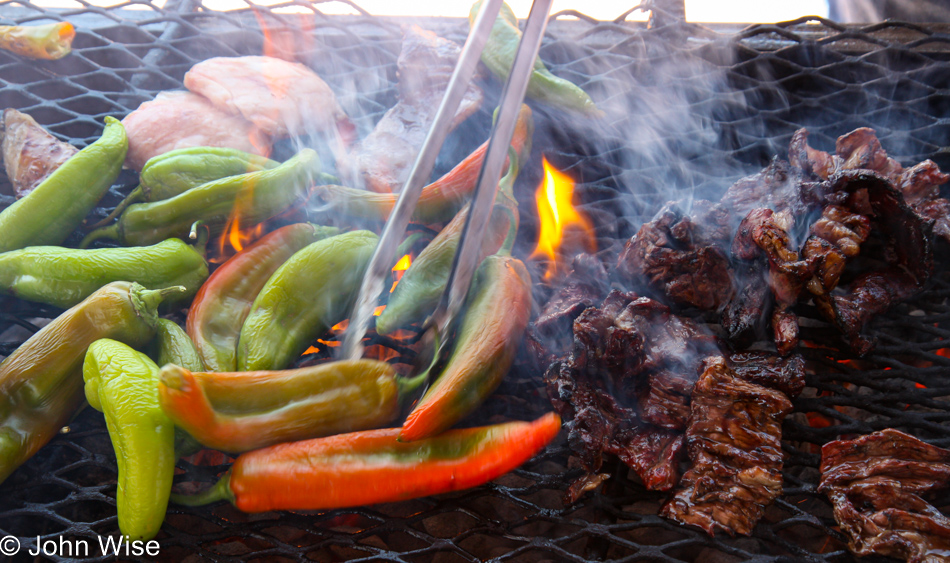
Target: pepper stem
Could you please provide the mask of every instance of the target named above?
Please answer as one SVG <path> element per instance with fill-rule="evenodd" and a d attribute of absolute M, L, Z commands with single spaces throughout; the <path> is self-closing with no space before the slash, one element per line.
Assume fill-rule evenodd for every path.
<path fill-rule="evenodd" d="M 207 244 L 210 237 L 210 228 L 202 221 L 196 221 L 192 226 L 189 235 L 190 240 L 195 241 L 193 246 L 197 250 L 205 257 L 207 256 Z"/>
<path fill-rule="evenodd" d="M 79 248 L 84 249 L 88 248 L 92 242 L 101 239 L 105 239 L 118 240 L 120 237 L 119 223 L 115 223 L 109 226 L 100 228 L 88 233 L 84 239 L 80 243 Z"/>
<path fill-rule="evenodd" d="M 156 290 L 148 290 L 138 284 L 134 284 L 129 294 L 137 313 L 144 317 L 155 317 L 157 320 L 157 310 L 159 305 L 166 299 L 171 296 L 187 292 L 186 286 L 173 286 Z"/>
<path fill-rule="evenodd" d="M 201 492 L 191 495 L 172 493 L 169 499 L 173 503 L 184 506 L 201 506 L 224 500 L 234 504 L 235 498 L 229 487 L 230 479 L 230 472 L 228 472 L 216 483 L 211 487 Z"/>
<path fill-rule="evenodd" d="M 105 226 L 110 223 L 115 219 L 130 205 L 144 200 L 144 192 L 142 186 L 139 185 L 129 193 L 127 197 L 121 201 L 109 215 L 102 220 L 89 227 L 93 229 L 98 229 Z"/>

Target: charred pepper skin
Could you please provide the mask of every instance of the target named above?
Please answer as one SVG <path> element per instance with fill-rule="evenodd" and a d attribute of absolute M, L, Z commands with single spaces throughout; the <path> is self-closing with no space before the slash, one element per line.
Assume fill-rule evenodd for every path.
<path fill-rule="evenodd" d="M 0 212 L 0 252 L 6 252 L 30 246 L 59 245 L 75 230 L 108 190 L 120 173 L 128 145 L 125 130 L 119 121 L 111 117 L 105 117 L 105 130 L 99 139 L 70 158 L 44 180 L 29 194 Z"/>
<path fill-rule="evenodd" d="M 167 415 L 203 445 L 222 451 L 239 453 L 279 443 L 379 427 L 390 423 L 398 416 L 399 404 L 395 370 L 388 363 L 363 359 L 352 361 L 338 361 L 293 370 L 220 373 L 195 373 L 174 365 L 165 365 L 161 370 L 159 392 L 161 405 Z"/>
<path fill-rule="evenodd" d="M 283 227 L 265 236 L 234 256 L 218 268 L 201 288 L 195 298 L 187 316 L 186 331 L 193 341 L 199 356 L 207 369 L 211 371 L 231 372 L 237 370 L 237 348 L 242 326 L 258 294 L 276 270 L 296 252 L 317 241 L 339 233 L 339 229 L 300 223 Z"/>
<path fill-rule="evenodd" d="M 113 338 L 134 347 L 145 346 L 154 335 L 158 305 L 166 297 L 183 290 L 177 287 L 160 290 L 147 290 L 139 285 L 126 282 L 115 282 L 105 286 L 82 302 L 65 312 L 31 337 L 0 364 L 0 427 L 0 482 L 52 438 L 69 419 L 78 407 L 83 395 L 82 364 L 87 348 L 99 338 Z"/>
<path fill-rule="evenodd" d="M 299 442 L 281 444 L 243 454 L 237 459 L 229 472 L 212 489 L 192 497 L 173 495 L 173 501 L 181 504 L 196 505 L 227 499 L 244 512 L 253 513 L 274 510 L 323 510 L 401 501 L 474 487 L 496 478 L 520 466 L 548 444 L 560 430 L 560 419 L 555 413 L 550 413 L 532 422 L 514 422 L 483 427 L 453 430 L 435 437 L 411 443 L 397 442 L 398 429 L 370 430 Z"/>
<path fill-rule="evenodd" d="M 131 204 L 142 201 L 153 202 L 171 198 L 206 183 L 228 177 L 277 167 L 280 163 L 265 157 L 229 148 L 217 147 L 190 147 L 170 151 L 149 159 L 143 167 L 139 175 L 140 185 L 118 204 L 111 214 L 94 227 L 98 228 L 109 223 L 121 214 Z"/>
<path fill-rule="evenodd" d="M 589 116 L 599 118 L 605 115 L 595 104 L 588 94 L 581 88 L 569 81 L 551 74 L 539 57 L 535 60 L 534 69 L 527 86 L 527 96 L 557 108 L 572 110 Z M 498 17 L 492 29 L 480 59 L 503 83 L 508 77 L 522 33 L 518 26 L 517 18 L 508 5 L 503 3 Z M 474 23 L 482 4 L 480 0 L 472 6 L 469 17 L 470 23 Z"/>
<path fill-rule="evenodd" d="M 344 319 L 349 312 L 356 297 L 360 283 L 379 238 L 370 231 L 352 231 L 316 242 L 297 252 L 274 272 L 255 300 L 241 330 L 238 346 L 238 371 L 279 370 L 288 367 L 319 336 Z"/>
<path fill-rule="evenodd" d="M 0 254 L 0 292 L 30 301 L 45 303 L 65 309 L 77 304 L 104 285 L 116 281 L 134 281 L 150 289 L 156 289 L 178 285 L 186 287 L 185 293 L 174 296 L 173 301 L 187 300 L 196 293 L 208 276 L 208 267 L 202 252 L 178 239 L 168 239 L 150 247 L 128 248 L 105 248 L 85 250 L 46 246 L 35 246 Z"/>
<path fill-rule="evenodd" d="M 424 224 L 440 223 L 451 220 L 470 198 L 476 186 L 478 176 L 487 148 L 487 141 L 449 172 L 423 189 L 413 214 L 412 221 Z M 376 192 L 335 185 L 324 185 L 315 187 L 315 193 L 325 201 L 334 205 L 333 210 L 351 216 L 373 220 L 386 221 L 395 205 L 398 194 Z M 519 156 L 519 161 L 525 161 L 531 148 L 534 126 L 531 109 L 526 105 L 521 105 L 511 146 Z"/>
<path fill-rule="evenodd" d="M 120 532 L 131 540 L 149 540 L 158 533 L 165 516 L 175 470 L 175 429 L 173 423 L 159 407 L 157 392 L 158 366 L 145 355 L 122 343 L 109 339 L 100 339 L 93 343 L 86 353 L 83 369 L 85 397 L 91 406 L 104 414 L 108 430 L 116 456 L 118 469 L 116 504 Z"/>
<path fill-rule="evenodd" d="M 170 237 L 187 237 L 194 222 L 201 221 L 209 227 L 212 237 L 219 235 L 230 219 L 235 219 L 243 226 L 252 226 L 272 218 L 285 210 L 306 193 L 313 180 L 320 172 L 319 156 L 311 149 L 303 149 L 297 155 L 275 168 L 219 179 L 191 189 L 173 198 L 149 203 L 140 203 L 129 206 L 115 224 L 95 230 L 84 239 L 81 246 L 85 247 L 98 239 L 113 239 L 126 246 L 142 246 L 152 244 Z"/>
<path fill-rule="evenodd" d="M 530 317 L 532 296 L 530 275 L 521 261 L 507 255 L 494 255 L 485 259 L 477 272 L 465 317 L 458 331 L 453 350 L 443 371 L 407 418 L 399 435 L 401 441 L 414 441 L 436 435 L 447 429 L 473 411 L 497 388 L 511 366 Z"/>

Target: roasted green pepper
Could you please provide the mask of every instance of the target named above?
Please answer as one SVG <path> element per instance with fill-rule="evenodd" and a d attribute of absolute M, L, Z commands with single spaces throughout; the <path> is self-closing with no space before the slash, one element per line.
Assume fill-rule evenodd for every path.
<path fill-rule="evenodd" d="M 194 371 L 202 371 L 204 367 L 191 340 L 185 331 L 176 323 L 168 319 L 160 318 L 156 327 L 156 335 L 148 349 L 148 355 L 159 365 L 173 364 Z M 176 427 L 175 432 L 175 450 L 178 457 L 190 455 L 199 451 L 203 447 L 197 441 L 184 430 Z"/>
<path fill-rule="evenodd" d="M 486 258 L 479 268 L 473 281 L 473 292 L 469 296 L 466 314 L 458 330 L 452 353 L 441 374 L 406 419 L 399 435 L 399 440 L 412 441 L 437 435 L 450 427 L 475 409 L 496 389 L 510 368 L 530 317 L 531 307 L 531 278 L 522 261 L 501 253 Z"/>
<path fill-rule="evenodd" d="M 21 464 L 52 438 L 74 413 L 82 398 L 82 361 L 89 345 L 101 338 L 113 338 L 135 347 L 145 346 L 154 335 L 158 305 L 167 296 L 184 291 L 179 287 L 148 291 L 140 285 L 126 282 L 115 282 L 105 286 L 74 307 L 65 312 L 31 337 L 0 364 L 0 479 L 0 483 Z"/>
<path fill-rule="evenodd" d="M 283 227 L 263 237 L 221 265 L 200 289 L 189 310 L 186 327 L 206 368 L 212 371 L 235 371 L 237 367 L 237 346 L 242 326 L 256 297 L 275 271 L 295 253 L 310 244 L 338 233 L 339 229 L 300 223 Z"/>
<path fill-rule="evenodd" d="M 119 121 L 111 117 L 105 117 L 105 130 L 98 140 L 71 157 L 44 180 L 30 193 L 0 212 L 0 253 L 35 245 L 60 245 L 75 230 L 108 190 L 121 170 L 128 144 L 124 128 Z"/>
<path fill-rule="evenodd" d="M 534 69 L 527 87 L 527 96 L 555 107 L 572 110 L 594 117 L 604 117 L 604 112 L 598 109 L 588 94 L 581 88 L 569 81 L 551 74 L 539 57 L 535 60 Z M 507 4 L 503 3 L 498 17 L 491 31 L 485 47 L 480 58 L 491 72 L 504 82 L 510 72 L 522 33 L 519 28 L 517 18 Z M 479 0 L 471 8 L 469 20 L 472 24 L 478 15 L 483 0 Z"/>
<path fill-rule="evenodd" d="M 152 202 L 171 198 L 200 185 L 223 178 L 276 167 L 280 164 L 266 157 L 252 154 L 231 148 L 202 146 L 176 149 L 151 158 L 144 165 L 139 175 L 140 184 L 121 202 L 115 208 L 110 215 L 93 227 L 98 228 L 109 223 L 121 214 L 131 204 L 143 201 Z"/>
<path fill-rule="evenodd" d="M 80 302 L 105 284 L 115 281 L 129 281 L 139 283 L 147 288 L 156 289 L 177 285 L 184 286 L 186 291 L 174 297 L 173 301 L 185 300 L 195 294 L 208 276 L 208 267 L 201 248 L 195 248 L 178 239 L 168 239 L 150 247 L 138 248 L 105 248 L 86 250 L 57 247 L 35 246 L 0 254 L 0 292 L 26 300 L 45 303 L 66 309 Z"/>
<path fill-rule="evenodd" d="M 446 285 L 468 213 L 467 205 L 456 216 L 419 254 L 404 274 L 390 296 L 387 306 L 376 319 L 376 329 L 379 334 L 389 334 L 402 327 L 424 321 L 435 309 Z M 518 217 L 517 204 L 511 195 L 514 181 L 518 173 L 517 159 L 512 159 L 508 172 L 500 182 L 495 204 L 483 241 L 480 259 L 494 253 L 507 242 L 509 249 L 513 242 L 513 237 L 518 228 Z"/>
<path fill-rule="evenodd" d="M 83 379 L 85 383 L 85 396 L 90 405 L 104 414 L 108 430 L 117 459 L 118 475 L 116 502 L 119 530 L 131 540 L 149 540 L 157 534 L 164 519 L 175 470 L 175 431 L 173 423 L 163 412 L 158 401 L 157 381 L 158 366 L 145 355 L 120 342 L 109 339 L 100 339 L 89 346 L 83 366 Z"/>
<path fill-rule="evenodd" d="M 277 370 L 286 368 L 319 336 L 346 317 L 356 297 L 362 277 L 378 242 L 378 237 L 370 231 L 352 231 L 313 243 L 296 253 L 275 271 L 255 300 L 241 330 L 238 346 L 238 371 Z"/>
<path fill-rule="evenodd" d="M 291 370 L 220 373 L 194 372 L 175 365 L 166 365 L 161 369 L 159 395 L 162 408 L 171 419 L 205 446 L 228 452 L 243 452 L 278 443 L 378 427 L 393 421 L 399 412 L 396 373 L 391 364 L 367 359 L 350 361 L 337 361 Z"/>
<path fill-rule="evenodd" d="M 487 141 L 449 172 L 422 190 L 411 221 L 424 224 L 438 223 L 449 220 L 465 205 L 475 188 L 487 146 Z M 336 185 L 322 185 L 315 188 L 315 193 L 325 201 L 333 205 L 333 211 L 356 217 L 385 221 L 394 207 L 399 194 L 375 192 Z M 522 104 L 511 145 L 521 162 L 527 158 L 531 146 L 534 127 L 530 107 Z"/>
<path fill-rule="evenodd" d="M 115 224 L 92 231 L 81 243 L 84 248 L 97 239 L 114 239 L 127 246 L 149 245 L 169 237 L 186 237 L 194 223 L 200 221 L 209 227 L 212 237 L 217 237 L 231 218 L 247 228 L 278 215 L 305 194 L 320 169 L 319 156 L 311 149 L 303 149 L 295 156 L 277 167 L 211 181 L 172 198 L 150 203 L 140 203 L 129 206 Z"/>

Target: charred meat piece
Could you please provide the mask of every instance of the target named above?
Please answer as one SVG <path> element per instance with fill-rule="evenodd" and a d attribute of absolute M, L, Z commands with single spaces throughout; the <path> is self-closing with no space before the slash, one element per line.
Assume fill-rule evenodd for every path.
<path fill-rule="evenodd" d="M 924 499 L 930 493 L 950 487 L 950 450 L 935 447 L 897 430 L 888 429 L 855 439 L 830 442 L 822 448 L 821 479 L 819 490 L 825 492 L 833 503 L 835 519 L 849 539 L 849 550 L 860 556 L 875 554 L 903 558 L 910 562 L 926 562 L 947 561 L 950 550 L 950 520 Z"/>
<path fill-rule="evenodd" d="M 13 109 L 6 109 L 3 113 L 2 133 L 2 144 L 0 148 L 2 152 L 3 164 L 16 196 L 23 197 L 29 193 L 62 164 L 78 151 L 75 147 L 57 139 L 49 133 L 30 116 Z"/>
<path fill-rule="evenodd" d="M 573 322 L 585 309 L 595 306 L 603 300 L 609 286 L 608 275 L 602 262 L 595 256 L 588 254 L 579 254 L 574 257 L 572 270 L 567 276 L 564 284 L 545 305 L 538 319 L 529 325 L 526 335 L 526 345 L 542 369 L 569 352 L 573 336 L 572 331 Z"/>
<path fill-rule="evenodd" d="M 804 127 L 794 133 L 790 142 L 788 152 L 790 164 L 823 180 L 828 180 L 840 166 L 840 159 L 825 152 L 811 148 L 808 144 L 808 131 Z"/>
<path fill-rule="evenodd" d="M 195 65 L 184 75 L 184 84 L 191 92 L 205 97 L 217 107 L 233 115 L 240 116 L 257 126 L 262 133 L 271 138 L 325 131 L 337 131 L 342 145 L 347 146 L 355 140 L 355 130 L 330 88 L 317 74 L 302 64 L 266 56 L 213 57 Z"/>
<path fill-rule="evenodd" d="M 398 192 L 407 179 L 410 170 L 436 114 L 461 50 L 457 44 L 414 26 L 406 32 L 398 62 L 398 102 L 381 119 L 370 134 L 359 143 L 345 161 L 340 163 L 341 171 L 356 185 L 364 185 L 370 190 L 383 193 Z M 453 121 L 453 128 L 477 110 L 483 100 L 483 92 L 472 84 L 466 92 Z"/>
<path fill-rule="evenodd" d="M 876 172 L 892 181 L 898 181 L 903 171 L 902 166 L 895 160 L 887 156 L 873 130 L 865 127 L 857 129 L 838 138 L 836 142 L 836 152 L 841 161 L 840 170 L 871 170 Z"/>
<path fill-rule="evenodd" d="M 705 370 L 694 388 L 691 406 L 690 425 L 686 432 L 686 449 L 690 464 L 672 498 L 661 510 L 661 515 L 681 523 L 698 527 L 713 536 L 718 529 L 733 535 L 749 535 L 766 508 L 782 492 L 782 476 L 781 423 L 793 406 L 783 393 L 740 379 L 728 366 L 724 357 L 711 357 L 704 362 Z"/>
<path fill-rule="evenodd" d="M 847 264 L 847 256 L 838 246 L 820 237 L 813 235 L 808 238 L 802 249 L 802 257 L 814 267 L 814 275 L 806 283 L 807 290 L 815 295 L 825 295 L 836 287 Z"/>
<path fill-rule="evenodd" d="M 720 323 L 730 344 L 741 349 L 748 347 L 755 341 L 765 339 L 765 332 L 772 305 L 772 299 L 767 279 L 767 263 L 762 259 L 735 267 L 736 285 L 739 289 L 721 313 Z"/>
<path fill-rule="evenodd" d="M 906 202 L 923 220 L 934 221 L 934 234 L 950 243 L 950 200 L 940 197 L 938 186 L 947 182 L 950 176 L 941 172 L 936 164 L 930 160 L 926 160 L 904 171 L 898 184 Z"/>
<path fill-rule="evenodd" d="M 923 200 L 918 202 L 912 206 L 914 210 L 922 219 L 933 222 L 933 229 L 934 235 L 943 238 L 945 241 L 950 242 L 950 200 L 943 198 L 938 198 L 931 200 Z"/>
<path fill-rule="evenodd" d="M 786 357 L 782 357 L 763 351 L 748 351 L 728 355 L 728 362 L 730 367 L 736 375 L 743 380 L 781 391 L 790 397 L 797 397 L 805 387 L 805 360 L 799 353 Z"/>
<path fill-rule="evenodd" d="M 228 147 L 259 155 L 269 154 L 271 149 L 270 140 L 251 123 L 240 116 L 236 116 L 218 108 L 205 98 L 187 91 L 162 92 L 153 100 L 142 104 L 122 120 L 128 137 L 129 146 L 126 161 L 129 167 L 139 170 L 150 158 L 175 149 L 201 146 Z"/>
<path fill-rule="evenodd" d="M 605 451 L 617 456 L 638 475 L 648 490 L 670 490 L 679 480 L 678 466 L 683 454 L 684 439 L 682 434 L 647 424 L 636 424 L 624 428 L 617 432 Z"/>
<path fill-rule="evenodd" d="M 619 257 L 617 269 L 626 280 L 635 284 L 640 284 L 664 298 L 671 305 L 685 308 L 694 307 L 704 310 L 717 310 L 729 300 L 734 291 L 728 257 L 719 247 L 708 244 L 696 237 L 694 222 L 671 206 L 667 206 L 651 221 L 643 225 L 637 234 L 628 241 Z"/>
<path fill-rule="evenodd" d="M 812 233 L 817 236 L 837 246 L 846 257 L 852 258 L 860 252 L 860 245 L 866 241 L 870 233 L 871 226 L 868 218 L 862 215 L 851 213 L 845 208 L 835 205 L 829 205 L 824 208 L 821 216 L 812 226 Z"/>
<path fill-rule="evenodd" d="M 804 197 L 803 184 L 803 173 L 800 168 L 791 166 L 785 161 L 775 158 L 765 169 L 754 175 L 739 180 L 726 191 L 720 202 L 724 208 L 730 210 L 737 221 L 755 208 L 768 208 L 777 213 L 787 213 L 793 216 L 804 216 L 816 202 Z"/>

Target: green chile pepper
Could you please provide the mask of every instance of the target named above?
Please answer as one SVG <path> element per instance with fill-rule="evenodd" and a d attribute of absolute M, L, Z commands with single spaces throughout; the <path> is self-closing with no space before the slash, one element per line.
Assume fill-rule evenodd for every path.
<path fill-rule="evenodd" d="M 175 470 L 175 426 L 163 412 L 158 401 L 158 366 L 145 355 L 120 342 L 109 339 L 100 339 L 89 346 L 83 366 L 83 379 L 85 383 L 85 396 L 90 405 L 104 414 L 108 430 L 117 459 L 118 475 L 116 502 L 120 532 L 132 540 L 149 540 L 158 533 L 165 516 Z"/>
<path fill-rule="evenodd" d="M 140 203 L 129 206 L 115 224 L 92 231 L 81 243 L 82 248 L 99 239 L 114 239 L 127 246 L 149 245 L 169 237 L 186 237 L 195 222 L 201 221 L 208 226 L 212 237 L 219 235 L 230 219 L 236 220 L 243 226 L 252 226 L 272 218 L 287 209 L 305 193 L 321 169 L 318 154 L 311 149 L 303 149 L 297 155 L 275 168 L 219 179 L 191 189 L 170 199 L 148 203 Z"/>
<path fill-rule="evenodd" d="M 240 372 L 194 372 L 175 365 L 165 365 L 161 370 L 158 392 L 161 405 L 167 415 L 205 446 L 228 452 L 243 452 L 274 444 L 379 427 L 392 422 L 399 413 L 398 386 L 394 369 L 389 363 L 366 359 L 350 361 L 336 361 L 292 370 Z"/>
<path fill-rule="evenodd" d="M 309 245 L 296 253 L 274 272 L 255 300 L 241 330 L 238 346 L 238 371 L 279 370 L 287 367 L 319 336 L 346 317 L 350 310 L 358 292 L 361 279 L 378 242 L 378 237 L 370 231 L 353 231 L 325 239 Z"/>
<path fill-rule="evenodd" d="M 120 173 L 128 145 L 125 130 L 119 121 L 111 117 L 105 117 L 105 130 L 99 139 L 70 158 L 44 180 L 30 193 L 0 212 L 0 253 L 36 245 L 59 245 L 75 230 L 108 190 Z"/>
<path fill-rule="evenodd" d="M 156 327 L 156 335 L 149 347 L 148 354 L 159 365 L 174 364 L 195 371 L 202 371 L 204 367 L 192 341 L 184 330 L 176 323 L 168 319 L 160 318 Z M 201 450 L 202 446 L 183 429 L 175 427 L 175 452 L 180 457 L 190 455 Z"/>
<path fill-rule="evenodd" d="M 465 316 L 458 330 L 452 353 L 442 372 L 404 422 L 399 438 L 403 441 L 412 441 L 437 435 L 446 430 L 476 408 L 496 389 L 511 366 L 531 314 L 531 276 L 522 262 L 505 254 L 496 254 L 485 259 L 476 273 Z"/>
<path fill-rule="evenodd" d="M 527 86 L 527 96 L 555 107 L 573 110 L 594 117 L 604 117 L 604 112 L 598 109 L 587 93 L 581 88 L 569 81 L 551 74 L 539 57 L 535 60 L 534 69 Z M 502 81 L 506 80 L 513 64 L 515 55 L 522 33 L 519 28 L 517 18 L 507 4 L 503 3 L 498 18 L 493 26 L 481 57 L 482 62 Z M 473 23 L 481 8 L 482 0 L 478 0 L 471 8 L 469 22 Z"/>
<path fill-rule="evenodd" d="M 190 189 L 218 179 L 276 167 L 280 164 L 269 158 L 244 152 L 236 149 L 220 147 L 190 147 L 170 151 L 151 158 L 144 165 L 139 175 L 140 183 L 123 201 L 119 203 L 109 216 L 92 227 L 98 228 L 109 223 L 121 214 L 131 204 L 143 201 L 150 202 L 164 200 L 178 195 Z"/>
<path fill-rule="evenodd" d="M 296 252 L 317 241 L 340 233 L 338 228 L 317 226 L 306 223 L 298 223 L 280 228 L 263 237 L 222 264 L 199 290 L 189 310 L 186 327 L 201 359 L 207 369 L 213 371 L 230 372 L 237 370 L 237 349 L 241 328 L 255 299 L 274 272 Z"/>
<path fill-rule="evenodd" d="M 134 347 L 144 346 L 153 338 L 157 319 L 156 309 L 164 298 L 184 290 L 180 286 L 158 290 L 146 290 L 142 285 L 126 282 L 115 282 L 105 286 L 74 307 L 65 312 L 31 337 L 0 364 L 0 482 L 50 440 L 70 418 L 78 407 L 83 396 L 82 361 L 89 345 L 101 338 L 113 338 Z"/>
<path fill-rule="evenodd" d="M 66 309 L 80 302 L 105 284 L 115 281 L 130 281 L 139 283 L 152 290 L 177 285 L 187 288 L 184 292 L 173 297 L 172 301 L 186 300 L 195 294 L 208 276 L 208 267 L 201 249 L 188 245 L 181 240 L 172 238 L 149 247 L 129 248 L 103 248 L 87 250 L 45 246 L 35 246 L 0 254 L 0 292 L 30 301 L 41 302 Z"/>

